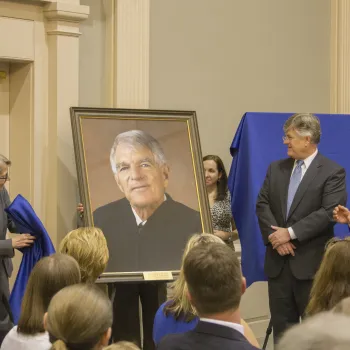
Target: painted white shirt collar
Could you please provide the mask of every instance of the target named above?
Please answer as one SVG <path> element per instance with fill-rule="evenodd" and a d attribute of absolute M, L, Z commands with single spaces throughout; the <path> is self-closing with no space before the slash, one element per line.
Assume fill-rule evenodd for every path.
<path fill-rule="evenodd" d="M 240 324 L 224 321 L 211 319 L 205 318 L 200 318 L 200 321 L 216 324 L 228 327 L 233 329 L 244 335 L 244 327 Z"/>
<path fill-rule="evenodd" d="M 141 223 L 143 227 L 143 224 L 144 226 L 147 221 L 148 220 L 145 220 L 143 221 L 136 212 L 134 208 L 131 206 L 132 211 L 135 217 L 137 225 L 138 227 Z M 165 193 L 164 196 L 164 201 L 168 200 L 167 199 Z"/>

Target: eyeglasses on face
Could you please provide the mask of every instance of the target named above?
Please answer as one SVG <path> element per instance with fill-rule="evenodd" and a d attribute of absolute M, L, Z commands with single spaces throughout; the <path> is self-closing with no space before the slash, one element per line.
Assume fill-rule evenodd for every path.
<path fill-rule="evenodd" d="M 5 182 L 9 180 L 10 179 L 8 175 L 8 173 L 5 174 L 7 175 L 0 176 L 0 182 Z"/>
<path fill-rule="evenodd" d="M 293 140 L 294 138 L 295 140 L 295 137 L 285 136 L 283 136 L 282 139 L 284 142 L 289 142 Z"/>

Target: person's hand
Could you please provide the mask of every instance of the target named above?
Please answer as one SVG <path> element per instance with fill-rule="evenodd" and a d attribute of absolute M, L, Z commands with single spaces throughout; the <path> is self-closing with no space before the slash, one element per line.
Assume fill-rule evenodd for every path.
<path fill-rule="evenodd" d="M 276 248 L 276 249 L 280 256 L 288 255 L 291 254 L 289 255 L 295 256 L 294 249 L 296 249 L 296 248 L 291 242 L 287 242 L 287 243 L 282 244 Z"/>
<path fill-rule="evenodd" d="M 276 230 L 274 233 L 270 234 L 268 238 L 274 249 L 275 249 L 282 244 L 286 243 L 290 241 L 290 235 L 287 228 L 283 228 L 274 226 L 271 226 L 272 229 Z"/>
<path fill-rule="evenodd" d="M 77 210 L 81 218 L 82 216 L 83 218 L 84 212 L 84 207 L 82 203 L 79 203 L 77 207 Z"/>
<path fill-rule="evenodd" d="M 228 240 L 230 238 L 231 234 L 231 232 L 227 232 L 218 230 L 214 230 L 214 235 L 215 235 L 219 237 L 224 240 Z"/>
<path fill-rule="evenodd" d="M 17 237 L 12 238 L 12 246 L 14 249 L 18 249 L 27 247 L 31 246 L 36 238 L 36 237 L 33 236 L 29 234 L 23 233 L 24 234 L 19 234 L 15 236 Z"/>
<path fill-rule="evenodd" d="M 338 205 L 333 211 L 333 218 L 336 222 L 344 224 L 350 224 L 350 210 L 345 207 L 341 205 Z"/>

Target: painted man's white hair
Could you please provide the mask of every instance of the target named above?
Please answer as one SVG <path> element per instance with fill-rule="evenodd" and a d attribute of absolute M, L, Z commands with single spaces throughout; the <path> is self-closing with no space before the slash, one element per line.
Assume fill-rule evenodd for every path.
<path fill-rule="evenodd" d="M 116 165 L 116 161 L 115 157 L 116 151 L 118 145 L 123 144 L 129 145 L 133 147 L 139 147 L 139 146 L 148 148 L 153 154 L 158 165 L 163 165 L 168 164 L 163 150 L 160 144 L 154 137 L 147 133 L 141 130 L 129 130 L 131 131 L 124 132 L 117 135 L 112 146 L 110 154 L 110 162 L 113 173 L 116 174 L 118 170 Z"/>

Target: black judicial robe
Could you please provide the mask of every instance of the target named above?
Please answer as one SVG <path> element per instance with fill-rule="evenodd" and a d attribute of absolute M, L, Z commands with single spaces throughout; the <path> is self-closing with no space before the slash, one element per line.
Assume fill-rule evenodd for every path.
<path fill-rule="evenodd" d="M 166 195 L 167 199 L 161 205 L 152 215 L 142 227 L 138 227 L 129 202 L 126 198 L 105 205 L 96 209 L 93 214 L 95 226 L 101 228 L 107 240 L 110 256 L 106 272 L 159 271 L 179 270 L 181 265 L 181 259 L 185 245 L 190 235 L 203 232 L 199 212 L 173 200 L 169 195 Z"/>

